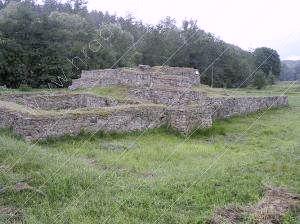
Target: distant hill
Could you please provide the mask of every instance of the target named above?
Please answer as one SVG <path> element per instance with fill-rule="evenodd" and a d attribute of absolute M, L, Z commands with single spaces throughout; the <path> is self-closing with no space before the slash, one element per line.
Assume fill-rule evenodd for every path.
<path fill-rule="evenodd" d="M 300 80 L 300 60 L 283 60 L 281 65 L 281 69 L 280 80 L 286 81 L 289 80 Z"/>

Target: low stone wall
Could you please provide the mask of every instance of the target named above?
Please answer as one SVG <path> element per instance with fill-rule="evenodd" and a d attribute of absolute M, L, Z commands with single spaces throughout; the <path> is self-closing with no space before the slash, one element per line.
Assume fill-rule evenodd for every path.
<path fill-rule="evenodd" d="M 0 100 L 5 101 L 13 102 L 19 104 L 24 105 L 30 108 L 36 109 L 49 110 L 75 109 L 88 107 L 91 108 L 95 108 L 111 106 L 116 106 L 122 103 L 112 98 L 97 96 L 90 94 L 79 94 L 81 93 L 75 94 L 64 93 L 48 94 L 38 94 L 30 93 L 28 94 L 10 94 L 0 95 Z M 133 102 L 128 100 L 127 104 L 131 104 Z"/>
<path fill-rule="evenodd" d="M 230 97 L 212 98 L 208 98 L 207 101 L 208 106 L 212 108 L 212 118 L 213 120 L 226 118 L 239 115 L 243 115 L 251 113 L 270 108 L 276 108 L 281 107 L 288 106 L 288 96 L 267 96 L 265 97 Z"/>
<path fill-rule="evenodd" d="M 263 110 L 288 106 L 288 96 L 267 96 L 265 97 L 236 97 L 206 98 L 206 100 L 196 104 L 190 105 L 177 106 L 173 107 L 167 109 L 167 122 L 169 126 L 173 129 L 185 134 L 191 133 L 194 130 L 198 128 L 207 128 L 211 127 L 214 121 L 218 119 L 230 118 L 231 117 L 245 115 Z"/>
<path fill-rule="evenodd" d="M 103 87 L 114 85 L 124 85 L 132 87 L 153 86 L 159 85 L 163 85 L 175 87 L 183 87 L 190 88 L 191 86 L 200 84 L 200 77 L 196 69 L 188 68 L 184 68 L 161 66 L 157 66 L 155 67 L 151 67 L 147 69 L 135 68 L 128 68 L 108 69 L 88 71 L 83 71 L 80 79 L 75 80 L 74 79 L 72 85 L 68 88 L 72 90 L 80 88 L 89 88 L 98 86 Z"/>
<path fill-rule="evenodd" d="M 197 128 L 202 129 L 208 128 L 212 126 L 212 124 L 211 109 L 197 104 L 192 106 L 190 105 L 186 107 L 174 107 L 168 108 L 167 113 L 167 123 L 169 127 L 181 133 L 186 134 L 190 133 Z"/>
<path fill-rule="evenodd" d="M 0 99 L 0 127 L 10 127 L 18 134 L 29 140 L 45 139 L 49 137 L 59 137 L 65 135 L 78 135 L 81 131 L 94 132 L 100 131 L 107 132 L 120 132 L 141 131 L 166 125 L 173 129 L 185 134 L 189 133 L 198 128 L 207 128 L 212 126 L 214 120 L 218 119 L 222 119 L 234 116 L 247 114 L 270 108 L 284 107 L 288 105 L 288 100 L 287 96 L 256 97 L 226 97 L 216 98 L 204 97 L 201 93 L 192 91 L 182 92 L 174 92 L 174 89 L 151 89 L 141 92 L 142 96 L 154 101 L 157 96 L 158 102 L 164 104 L 133 104 L 123 105 L 113 99 L 104 98 L 88 94 L 71 94 L 67 96 L 63 94 L 53 95 L 45 99 L 45 95 L 19 94 L 5 95 L 1 95 Z M 29 108 L 32 104 L 32 99 L 36 99 L 40 104 L 38 109 Z M 67 108 L 71 110 L 64 110 Z"/>
<path fill-rule="evenodd" d="M 208 94 L 197 91 L 193 91 L 189 89 L 185 88 L 173 88 L 162 86 L 151 87 L 147 88 L 148 87 L 133 89 L 129 90 L 129 96 L 136 99 L 140 99 L 149 101 L 153 103 L 157 103 L 164 104 L 171 106 L 183 106 L 191 104 L 196 104 L 196 103 L 200 104 L 204 102 L 207 97 L 207 95 Z"/>
<path fill-rule="evenodd" d="M 16 109 L 17 106 L 13 103 L 7 104 L 6 102 L 0 101 L 0 127 L 11 127 L 13 131 L 28 140 L 36 140 L 45 139 L 51 137 L 58 137 L 66 135 L 78 135 L 81 131 L 94 132 L 100 131 L 107 132 L 119 132 L 141 131 L 150 128 L 157 128 L 166 123 L 164 115 L 165 107 L 161 105 L 134 105 L 128 106 L 108 107 L 100 109 L 73 111 L 66 111 L 62 113 L 51 111 L 37 111 L 22 109 L 23 110 Z"/>

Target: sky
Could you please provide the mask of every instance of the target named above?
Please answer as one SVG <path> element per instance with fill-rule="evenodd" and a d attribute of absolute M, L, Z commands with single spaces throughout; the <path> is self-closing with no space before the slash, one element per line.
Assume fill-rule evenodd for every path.
<path fill-rule="evenodd" d="M 88 10 L 94 10 L 107 11 L 118 16 L 125 16 L 129 14 L 133 15 L 137 19 L 150 24 L 156 24 L 162 19 L 168 16 L 176 19 L 179 26 L 181 25 L 181 21 L 185 19 L 193 19 L 198 21 L 198 26 L 202 29 L 215 35 L 226 42 L 234 44 L 246 50 L 250 50 L 262 46 L 271 47 L 279 52 L 281 59 L 300 60 L 300 0 L 88 0 Z"/>

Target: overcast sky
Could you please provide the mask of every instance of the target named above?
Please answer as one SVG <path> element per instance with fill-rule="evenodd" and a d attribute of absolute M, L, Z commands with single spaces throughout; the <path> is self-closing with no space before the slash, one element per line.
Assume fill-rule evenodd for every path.
<path fill-rule="evenodd" d="M 138 19 L 151 24 L 157 24 L 163 17 L 170 16 L 176 19 L 180 26 L 182 19 L 194 19 L 198 21 L 198 26 L 206 31 L 214 34 L 227 42 L 237 45 L 247 50 L 262 46 L 267 46 L 276 49 L 279 53 L 282 59 L 300 59 L 300 0 L 88 0 L 88 6 L 89 10 L 98 9 L 96 10 L 107 11 L 118 16 L 124 16 L 131 14 Z"/>

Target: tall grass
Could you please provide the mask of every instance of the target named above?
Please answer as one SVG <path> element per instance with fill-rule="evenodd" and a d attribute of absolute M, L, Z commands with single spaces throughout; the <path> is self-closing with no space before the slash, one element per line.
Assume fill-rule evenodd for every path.
<path fill-rule="evenodd" d="M 231 204 L 244 205 L 257 202 L 262 196 L 266 185 L 287 187 L 291 191 L 299 193 L 299 175 L 300 119 L 300 93 L 295 89 L 290 94 L 290 107 L 281 109 L 268 111 L 246 134 L 242 134 L 256 119 L 260 114 L 254 114 L 244 117 L 239 117 L 217 122 L 212 129 L 199 131 L 184 143 L 184 137 L 170 132 L 163 128 L 147 132 L 140 138 L 138 133 L 108 135 L 100 133 L 90 138 L 86 143 L 81 143 L 91 136 L 84 134 L 77 136 L 45 141 L 33 147 L 7 130 L 0 130 L 0 223 L 7 223 L 10 216 L 10 221 L 30 223 L 102 223 L 107 219 L 107 223 L 152 223 L 161 216 L 157 223 L 204 223 L 212 214 L 214 208 Z M 21 216 L 11 216 L 3 212 L 3 208 L 12 208 L 20 210 Z M 19 191 L 15 188 L 16 183 L 28 183 L 32 188 Z M 204 172 L 225 149 L 230 149 L 212 168 Z M 285 223 L 297 223 L 295 214 L 291 213 L 285 217 Z M 117 150 L 108 146 L 125 146 Z M 272 87 L 276 91 L 282 86 Z"/>

